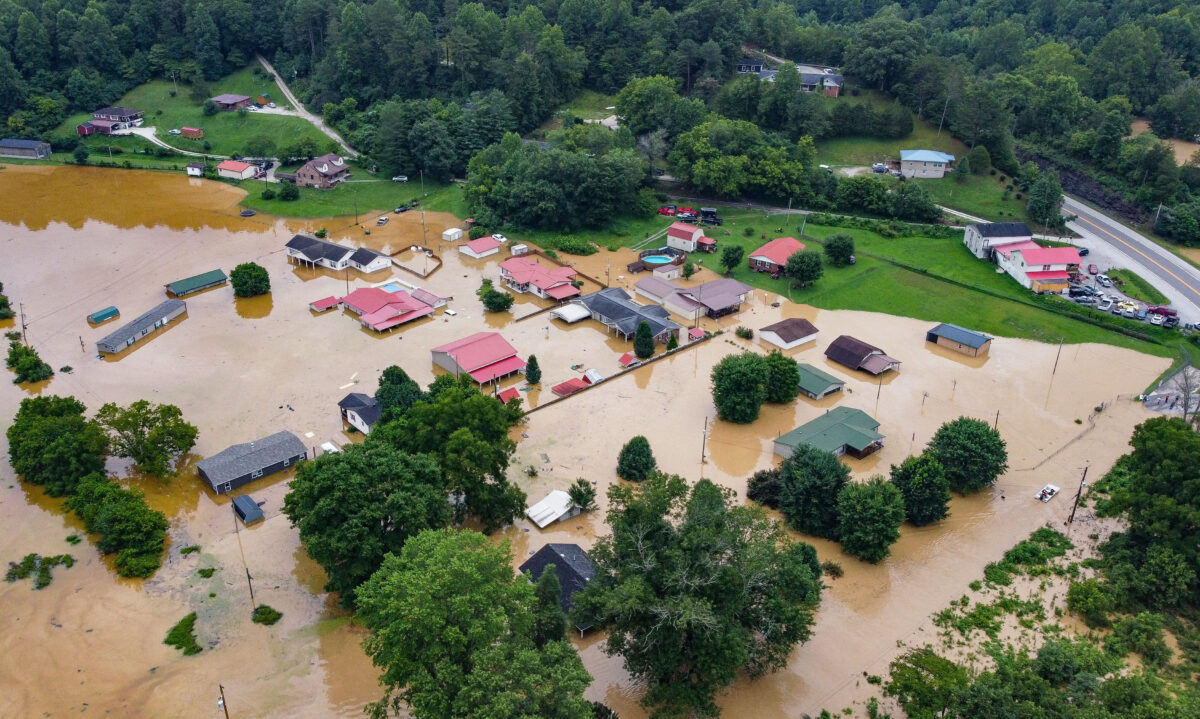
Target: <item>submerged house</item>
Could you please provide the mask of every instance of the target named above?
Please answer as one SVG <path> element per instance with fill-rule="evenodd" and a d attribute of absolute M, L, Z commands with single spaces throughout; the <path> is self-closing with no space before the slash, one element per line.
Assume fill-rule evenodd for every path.
<path fill-rule="evenodd" d="M 116 354 L 133 345 L 156 330 L 167 325 L 170 321 L 186 313 L 187 309 L 186 303 L 179 299 L 169 299 L 123 326 L 96 343 L 98 353 Z"/>
<path fill-rule="evenodd" d="M 391 258 L 380 252 L 366 248 L 351 248 L 333 242 L 302 234 L 295 234 L 284 247 L 289 258 L 299 264 L 311 267 L 322 267 L 335 270 L 351 267 L 367 274 L 391 267 Z"/>
<path fill-rule="evenodd" d="M 799 386 L 801 393 L 812 399 L 820 399 L 828 395 L 843 389 L 846 382 L 807 363 L 797 363 L 799 374 Z"/>
<path fill-rule="evenodd" d="M 569 494 L 562 490 L 553 490 L 542 500 L 527 508 L 525 515 L 541 529 L 552 523 L 578 515 L 581 509 L 572 502 Z"/>
<path fill-rule="evenodd" d="M 586 308 L 593 318 L 602 323 L 627 340 L 632 339 L 640 322 L 645 322 L 649 325 L 655 341 L 666 343 L 672 334 L 676 334 L 682 327 L 669 319 L 669 313 L 662 307 L 655 305 L 641 305 L 634 302 L 626 291 L 618 287 L 608 287 L 572 301 Z"/>
<path fill-rule="evenodd" d="M 564 300 L 579 295 L 580 291 L 572 283 L 577 273 L 571 267 L 543 265 L 536 258 L 528 256 L 516 256 L 503 261 L 500 266 L 501 279 L 510 288 L 517 292 L 533 294 L 544 299 Z"/>
<path fill-rule="evenodd" d="M 213 456 L 200 461 L 196 465 L 199 476 L 210 484 L 214 492 L 222 494 L 262 477 L 281 471 L 307 458 L 306 446 L 292 432 L 282 431 L 252 442 L 234 445 Z"/>
<path fill-rule="evenodd" d="M 413 297 L 405 290 L 390 292 L 377 287 L 358 288 L 340 299 L 341 304 L 349 311 L 360 316 L 360 322 L 365 326 L 377 332 L 382 332 L 433 313 L 433 307 Z"/>
<path fill-rule="evenodd" d="M 926 341 L 948 348 L 969 356 L 979 356 L 988 353 L 993 337 L 949 323 L 942 323 L 928 331 L 926 335 Z"/>
<path fill-rule="evenodd" d="M 848 335 L 842 335 L 833 341 L 825 351 L 826 357 L 833 361 L 855 370 L 862 370 L 874 375 L 878 375 L 889 370 L 898 370 L 900 362 L 888 356 L 880 349 Z"/>
<path fill-rule="evenodd" d="M 783 349 L 788 350 L 817 339 L 818 330 L 810 321 L 800 318 L 790 318 L 767 326 L 760 329 L 760 338 Z"/>
<path fill-rule="evenodd" d="M 338 403 L 342 420 L 365 435 L 369 434 L 374 425 L 381 418 L 381 411 L 374 397 L 363 393 L 352 392 L 345 397 Z"/>
<path fill-rule="evenodd" d="M 577 544 L 553 543 L 545 545 L 519 567 L 519 572 L 529 575 L 531 581 L 536 583 L 549 565 L 553 565 L 561 587 L 559 605 L 565 614 L 574 606 L 574 595 L 586 587 L 595 574 L 595 566 L 585 551 Z M 581 634 L 591 626 L 577 626 Z"/>
<path fill-rule="evenodd" d="M 227 276 L 222 270 L 216 269 L 201 274 L 179 280 L 165 285 L 167 292 L 174 297 L 181 297 L 214 287 L 224 285 L 227 281 Z"/>
<path fill-rule="evenodd" d="M 432 360 L 435 365 L 452 373 L 457 377 L 464 373 L 469 375 L 477 382 L 482 384 L 524 371 L 526 362 L 517 356 L 517 351 L 498 332 L 484 332 L 476 333 L 456 341 L 432 349 Z"/>
<path fill-rule="evenodd" d="M 882 448 L 883 435 L 878 433 L 879 422 L 860 410 L 846 407 L 836 407 L 813 420 L 777 438 L 774 443 L 774 452 L 787 460 L 801 446 L 809 446 L 838 456 L 848 453 L 860 459 Z"/>

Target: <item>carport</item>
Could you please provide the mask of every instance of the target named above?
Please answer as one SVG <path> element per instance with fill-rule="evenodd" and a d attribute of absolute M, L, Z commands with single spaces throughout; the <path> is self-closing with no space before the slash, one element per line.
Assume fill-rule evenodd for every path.
<path fill-rule="evenodd" d="M 581 304 L 571 303 L 555 309 L 549 313 L 552 318 L 558 318 L 569 324 L 588 318 L 591 314 L 589 310 Z"/>

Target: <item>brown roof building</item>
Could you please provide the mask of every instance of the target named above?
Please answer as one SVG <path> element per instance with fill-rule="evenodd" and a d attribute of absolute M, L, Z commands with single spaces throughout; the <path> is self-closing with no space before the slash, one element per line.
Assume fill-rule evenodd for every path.
<path fill-rule="evenodd" d="M 298 187 L 314 187 L 322 189 L 330 188 L 339 182 L 349 178 L 349 167 L 343 158 L 335 154 L 331 153 L 314 159 L 304 164 L 295 174 L 295 181 Z"/>
<path fill-rule="evenodd" d="M 847 335 L 842 335 L 833 341 L 825 351 L 826 357 L 833 361 L 855 370 L 862 370 L 872 374 L 877 375 L 889 370 L 898 370 L 900 362 L 888 356 L 880 349 Z"/>

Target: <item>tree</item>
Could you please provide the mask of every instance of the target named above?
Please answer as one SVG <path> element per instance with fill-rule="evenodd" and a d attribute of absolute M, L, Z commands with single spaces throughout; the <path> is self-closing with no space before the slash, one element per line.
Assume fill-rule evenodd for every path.
<path fill-rule="evenodd" d="M 44 487 L 49 496 L 72 495 L 83 477 L 103 473 L 108 444 L 107 436 L 99 425 L 85 418 L 86 407 L 73 397 L 61 397 L 50 395 L 23 399 L 17 413 L 7 431 L 9 459 L 14 471 L 26 482 Z"/>
<path fill-rule="evenodd" d="M 914 525 L 921 526 L 943 519 L 949 514 L 948 505 L 950 499 L 949 484 L 940 462 L 931 453 L 925 452 L 918 456 L 906 458 L 899 466 L 891 465 L 891 481 L 900 491 L 903 497 L 906 518 Z"/>
<path fill-rule="evenodd" d="M 679 347 L 678 332 L 672 332 L 669 336 L 666 346 L 667 352 L 675 350 Z"/>
<path fill-rule="evenodd" d="M 274 140 L 267 136 L 263 135 L 259 135 L 251 137 L 247 140 L 243 147 L 242 152 L 245 157 L 258 158 L 267 158 L 273 156 L 277 149 Z"/>
<path fill-rule="evenodd" d="M 535 385 L 540 383 L 541 375 L 541 371 L 536 356 L 532 354 L 528 358 L 526 366 L 525 377 L 528 384 Z"/>
<path fill-rule="evenodd" d="M 727 245 L 722 249 L 721 264 L 725 269 L 725 274 L 729 274 L 734 269 L 739 266 L 745 254 L 745 249 L 739 245 Z"/>
<path fill-rule="evenodd" d="M 637 326 L 633 344 L 635 354 L 637 358 L 643 360 L 650 357 L 654 354 L 655 346 L 654 338 L 649 323 L 645 321 L 641 321 Z"/>
<path fill-rule="evenodd" d="M 101 535 L 96 547 L 104 554 L 116 554 L 114 565 L 119 575 L 125 577 L 149 577 L 159 566 L 168 522 L 162 513 L 149 508 L 141 491 L 119 487 L 117 483 L 100 473 L 96 473 L 86 476 L 79 482 L 73 495 L 66 502 L 81 518 L 87 531 Z"/>
<path fill-rule="evenodd" d="M 956 161 L 952 174 L 953 179 L 958 183 L 962 184 L 966 182 L 972 173 L 969 157 L 964 156 Z"/>
<path fill-rule="evenodd" d="M 823 274 L 823 266 L 820 253 L 813 251 L 798 251 L 789 256 L 784 269 L 784 275 L 803 288 L 819 279 Z"/>
<path fill-rule="evenodd" d="M 845 63 L 848 72 L 860 78 L 865 82 L 878 83 L 878 90 L 885 90 L 889 84 L 901 78 L 922 53 L 924 46 L 923 30 L 918 24 L 906 22 L 891 13 L 881 13 L 859 26 L 855 40 L 847 47 Z"/>
<path fill-rule="evenodd" d="M 609 627 L 605 653 L 623 656 L 625 668 L 648 688 L 642 703 L 656 716 L 716 716 L 719 712 L 713 698 L 743 672 L 753 679 L 784 667 L 793 648 L 810 636 L 813 613 L 820 599 L 819 566 L 812 546 L 793 542 L 757 507 L 732 506 L 733 493 L 702 479 L 690 492 L 681 478 L 657 475 L 637 487 L 615 485 L 609 491 L 609 536 L 600 539 L 591 554 L 596 570 L 595 577 L 575 597 L 574 622 Z"/>
<path fill-rule="evenodd" d="M 54 373 L 52 367 L 40 358 L 36 350 L 13 339 L 9 344 L 9 348 L 6 358 L 6 366 L 14 371 L 13 384 L 39 382 L 50 378 Z"/>
<path fill-rule="evenodd" d="M 971 151 L 966 158 L 973 173 L 979 175 L 987 174 L 992 169 L 992 162 L 990 154 L 985 146 L 981 145 L 977 145 Z"/>
<path fill-rule="evenodd" d="M 740 424 L 747 424 L 757 419 L 762 404 L 766 398 L 764 359 L 761 355 L 748 351 L 735 355 L 727 355 L 714 367 L 711 373 L 713 400 L 721 419 Z"/>
<path fill-rule="evenodd" d="M 485 310 L 489 312 L 499 312 L 508 311 L 514 302 L 514 298 L 511 294 L 499 291 L 495 289 L 492 281 L 485 278 L 482 282 L 477 294 L 483 303 Z"/>
<path fill-rule="evenodd" d="M 618 476 L 623 479 L 638 482 L 644 481 L 655 471 L 657 464 L 648 441 L 644 436 L 639 435 L 630 439 L 622 448 L 619 454 L 616 471 Z"/>
<path fill-rule="evenodd" d="M 270 291 L 270 279 L 266 269 L 254 262 L 248 262 L 237 265 L 230 273 L 230 279 L 236 297 L 250 297 L 265 294 Z"/>
<path fill-rule="evenodd" d="M 681 273 L 684 279 L 690 279 L 696 273 L 697 269 L 694 263 L 687 259 L 683 265 Z"/>
<path fill-rule="evenodd" d="M 85 145 L 79 145 L 74 150 L 72 154 L 76 164 L 83 165 L 87 164 L 90 153 Z"/>
<path fill-rule="evenodd" d="M 1008 469 L 1006 445 L 999 433 L 983 421 L 966 417 L 960 417 L 941 426 L 928 445 L 927 452 L 943 466 L 950 489 L 965 495 L 978 491 L 995 483 L 996 479 Z"/>
<path fill-rule="evenodd" d="M 924 186 L 915 182 L 902 182 L 889 195 L 890 212 L 893 217 L 903 220 L 917 222 L 933 222 L 941 218 L 941 212 Z"/>
<path fill-rule="evenodd" d="M 423 399 L 424 395 L 415 381 L 410 378 L 404 370 L 394 364 L 384 369 L 381 374 L 379 386 L 374 395 L 380 414 L 381 420 L 385 422 L 402 415 L 412 406 Z"/>
<path fill-rule="evenodd" d="M 893 661 L 889 668 L 889 678 L 884 687 L 884 695 L 896 698 L 901 708 L 913 719 L 933 719 L 943 715 L 948 707 L 952 706 L 956 693 L 970 684 L 972 678 L 964 668 L 938 655 L 929 646 L 911 650 Z"/>
<path fill-rule="evenodd" d="M 888 187 L 883 181 L 871 175 L 859 175 L 841 180 L 837 185 L 836 196 L 836 204 L 838 208 L 851 212 L 884 215 L 889 211 Z"/>
<path fill-rule="evenodd" d="M 300 194 L 297 186 L 290 182 L 282 182 L 278 195 L 279 199 L 285 201 L 294 201 L 298 199 Z"/>
<path fill-rule="evenodd" d="M 380 566 L 389 552 L 398 552 L 408 539 L 422 531 L 447 526 L 452 509 L 445 499 L 446 489 L 437 464 L 427 457 L 410 455 L 385 445 L 370 446 L 349 444 L 339 453 L 324 454 L 312 461 L 301 464 L 284 500 L 283 511 L 295 527 L 310 557 L 323 567 L 328 577 L 325 590 L 339 593 L 342 606 L 354 607 L 356 591 Z"/>
<path fill-rule="evenodd" d="M 877 563 L 887 557 L 890 552 L 889 548 L 900 536 L 899 529 L 905 518 L 904 498 L 899 489 L 880 476 L 875 476 L 865 483 L 850 483 L 843 487 L 838 496 L 838 536 L 844 551 L 869 563 Z"/>
<path fill-rule="evenodd" d="M 783 355 L 779 350 L 773 350 L 762 360 L 765 373 L 764 387 L 765 393 L 765 401 L 777 404 L 789 403 L 795 399 L 799 392 L 799 382 L 800 378 L 798 365 L 795 360 Z"/>
<path fill-rule="evenodd" d="M 1049 227 L 1058 227 L 1064 223 L 1060 213 L 1062 201 L 1062 189 L 1057 173 L 1052 171 L 1042 174 L 1029 190 L 1027 209 L 1030 219 L 1039 224 Z"/>
<path fill-rule="evenodd" d="M 532 633 L 532 641 L 539 650 L 551 641 L 563 641 L 566 637 L 566 617 L 561 608 L 560 601 L 562 588 L 557 576 L 555 564 L 547 564 L 535 585 L 534 623 Z"/>
<path fill-rule="evenodd" d="M 541 716 L 586 719 L 591 709 L 581 697 L 590 680 L 569 642 L 551 641 L 539 652 L 530 640 L 534 624 L 534 587 L 524 578 L 516 578 L 508 545 L 495 546 L 477 532 L 444 529 L 426 530 L 409 539 L 397 553 L 388 553 L 379 569 L 358 590 L 358 615 L 371 633 L 363 645 L 382 674 L 381 681 L 388 693 L 367 708 L 371 716 L 380 719 L 404 708 L 419 719 Z"/>
<path fill-rule="evenodd" d="M 855 249 L 853 237 L 847 234 L 839 233 L 826 238 L 824 246 L 824 253 L 830 264 L 836 267 L 843 267 L 849 265 L 853 256 Z"/>
<path fill-rule="evenodd" d="M 776 467 L 757 471 L 747 480 L 747 498 L 774 509 L 778 509 L 781 489 L 781 470 Z"/>
<path fill-rule="evenodd" d="M 792 527 L 800 531 L 824 538 L 836 540 L 838 536 L 838 503 L 841 491 L 849 481 L 849 470 L 831 453 L 806 445 L 801 445 L 780 466 L 779 509 Z"/>
<path fill-rule="evenodd" d="M 592 511 L 597 508 L 595 501 L 596 494 L 593 486 L 586 480 L 582 478 L 578 478 L 568 489 L 568 493 L 570 497 L 572 505 L 578 508 L 581 512 Z"/>
<path fill-rule="evenodd" d="M 146 400 L 138 400 L 124 409 L 113 403 L 104 404 L 97 413 L 96 421 L 108 432 L 113 455 L 132 459 L 140 471 L 161 479 L 174 474 L 174 467 L 178 458 L 194 446 L 199 429 L 183 420 L 181 410 L 176 406 L 168 404 L 152 404 Z"/>

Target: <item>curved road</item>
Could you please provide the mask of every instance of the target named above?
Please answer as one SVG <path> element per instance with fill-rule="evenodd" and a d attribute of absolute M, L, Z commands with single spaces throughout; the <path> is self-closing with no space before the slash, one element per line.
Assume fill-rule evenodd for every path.
<path fill-rule="evenodd" d="M 314 115 L 305 109 L 304 105 L 295 97 L 280 75 L 262 55 L 256 55 L 256 59 L 275 79 L 277 85 L 295 110 L 295 114 L 309 121 L 319 130 L 335 141 L 346 151 L 347 155 L 353 157 L 360 154 L 353 148 L 335 131 L 327 126 L 321 117 Z"/>
<path fill-rule="evenodd" d="M 1086 241 L 1079 243 L 1087 247 L 1087 240 L 1103 243 L 1128 260 L 1129 268 L 1141 274 L 1172 301 L 1186 322 L 1200 322 L 1200 271 L 1175 255 L 1129 227 L 1074 199 L 1064 196 L 1063 210 L 1076 216 L 1076 220 L 1067 223 L 1068 227 L 1081 235 Z"/>

